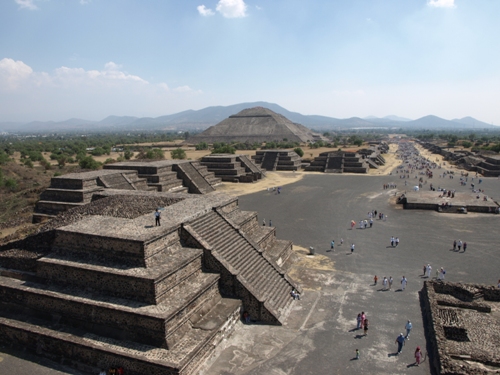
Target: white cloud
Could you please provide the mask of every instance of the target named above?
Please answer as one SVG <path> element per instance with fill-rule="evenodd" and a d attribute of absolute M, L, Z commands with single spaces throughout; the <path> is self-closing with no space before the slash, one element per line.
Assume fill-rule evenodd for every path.
<path fill-rule="evenodd" d="M 181 86 L 174 89 L 173 90 L 173 91 L 178 92 L 189 92 L 193 91 L 189 86 L 185 85 L 186 86 Z"/>
<path fill-rule="evenodd" d="M 219 1 L 216 7 L 217 11 L 227 18 L 240 18 L 246 16 L 247 6 L 243 0 L 219 0 Z"/>
<path fill-rule="evenodd" d="M 9 58 L 5 58 L 0 61 L 0 86 L 3 82 L 8 88 L 13 89 L 17 88 L 19 84 L 26 80 L 33 72 L 32 68 L 25 64 L 21 61 L 15 61 Z"/>
<path fill-rule="evenodd" d="M 35 0 L 15 0 L 15 1 L 19 6 L 20 9 L 26 9 L 33 10 L 37 10 L 38 8 L 34 3 Z"/>
<path fill-rule="evenodd" d="M 455 6 L 455 0 L 428 0 L 427 4 L 432 7 L 447 8 L 454 8 Z"/>
<path fill-rule="evenodd" d="M 165 83 L 159 83 L 157 86 L 166 91 L 169 91 L 170 90 L 168 85 Z"/>
<path fill-rule="evenodd" d="M 200 15 L 207 17 L 208 16 L 213 16 L 215 13 L 210 9 L 205 7 L 205 5 L 199 5 L 197 8 L 198 11 Z"/>

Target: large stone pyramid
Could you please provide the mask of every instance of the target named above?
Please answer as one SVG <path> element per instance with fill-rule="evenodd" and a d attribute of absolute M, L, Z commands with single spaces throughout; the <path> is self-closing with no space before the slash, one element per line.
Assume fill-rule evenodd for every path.
<path fill-rule="evenodd" d="M 189 138 L 187 142 L 193 144 L 201 142 L 213 143 L 214 142 L 256 142 L 260 143 L 265 142 L 286 140 L 296 142 L 304 142 L 317 140 L 320 136 L 304 126 L 292 122 L 285 117 L 266 108 L 262 107 L 255 107 L 243 110 L 236 114 L 209 128 L 203 132 Z"/>

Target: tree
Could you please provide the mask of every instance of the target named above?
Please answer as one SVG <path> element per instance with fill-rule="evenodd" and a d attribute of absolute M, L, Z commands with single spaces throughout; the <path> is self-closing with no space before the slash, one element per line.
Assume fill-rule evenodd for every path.
<path fill-rule="evenodd" d="M 215 154 L 235 154 L 236 150 L 235 148 L 230 146 L 231 145 L 225 145 L 223 146 L 222 146 L 211 151 L 213 152 L 210 153 Z"/>
<path fill-rule="evenodd" d="M 468 141 L 462 141 L 462 146 L 465 148 L 470 148 L 472 145 L 472 143 Z"/>
<path fill-rule="evenodd" d="M 205 142 L 201 142 L 196 145 L 195 144 L 195 149 L 198 150 L 208 150 L 209 147 L 207 143 Z"/>
<path fill-rule="evenodd" d="M 100 163 L 95 160 L 94 160 L 92 156 L 86 156 L 80 160 L 79 164 L 82 169 L 87 169 L 96 170 L 100 168 L 101 167 L 101 163 Z"/>
<path fill-rule="evenodd" d="M 298 147 L 293 150 L 301 157 L 303 157 L 304 153 L 305 152 L 301 149 L 303 148 Z"/>
<path fill-rule="evenodd" d="M 133 152 L 128 148 L 126 149 L 125 149 L 124 153 L 124 157 L 126 160 L 130 160 L 133 155 Z"/>
<path fill-rule="evenodd" d="M 171 155 L 172 159 L 184 159 L 186 158 L 186 154 L 184 150 L 182 148 L 178 148 L 176 149 L 171 151 Z"/>

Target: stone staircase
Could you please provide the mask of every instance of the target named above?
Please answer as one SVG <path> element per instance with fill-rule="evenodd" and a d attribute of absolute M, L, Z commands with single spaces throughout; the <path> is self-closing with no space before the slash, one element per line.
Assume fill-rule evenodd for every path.
<path fill-rule="evenodd" d="M 117 232 L 105 237 L 92 230 L 95 226 L 82 222 L 57 229 L 51 254 L 37 260 L 36 272 L 17 278 L 0 276 L 0 341 L 4 344 L 31 349 L 54 360 L 64 361 L 74 367 L 84 367 L 92 372 L 98 369 L 121 365 L 128 374 L 195 374 L 200 365 L 213 351 L 216 344 L 228 333 L 239 318 L 241 301 L 222 297 L 219 291 L 220 274 L 202 272 L 203 250 L 184 246 L 181 242 L 178 228 L 174 227 L 155 232 L 154 237 L 131 240 Z"/>
<path fill-rule="evenodd" d="M 266 152 L 263 158 L 261 168 L 266 171 L 271 171 L 275 170 L 277 165 L 279 154 L 276 152 Z"/>
<path fill-rule="evenodd" d="M 325 172 L 332 173 L 342 173 L 343 169 L 343 157 L 341 157 L 334 155 L 329 154 L 327 162 L 325 168 Z"/>
<path fill-rule="evenodd" d="M 180 163 L 175 166 L 175 168 L 182 179 L 185 185 L 188 186 L 190 192 L 192 193 L 203 194 L 215 191 L 215 189 L 205 178 L 189 161 L 185 163 Z"/>
<path fill-rule="evenodd" d="M 200 161 L 194 161 L 190 163 L 192 164 L 191 165 L 198 170 L 198 171 L 209 184 L 213 187 L 214 187 L 221 183 L 221 179 L 215 176 L 215 173 L 209 171 L 207 167 L 202 165 L 201 165 Z"/>
<path fill-rule="evenodd" d="M 238 159 L 239 159 L 243 167 L 245 167 L 246 171 L 252 173 L 255 177 L 257 180 L 262 178 L 262 176 L 265 176 L 265 172 L 260 168 L 252 161 L 248 157 L 247 155 L 238 155 Z"/>
<path fill-rule="evenodd" d="M 211 212 L 184 225 L 184 228 L 194 240 L 205 249 L 205 268 L 221 273 L 221 289 L 225 295 L 235 296 L 242 299 L 244 307 L 252 317 L 265 322 L 275 324 L 282 324 L 289 311 L 292 299 L 289 295 L 293 288 L 301 290 L 280 268 L 263 249 L 258 246 L 249 236 L 227 218 L 223 210 L 219 210 Z M 274 234 L 274 227 L 268 230 L 267 236 Z M 263 242 L 265 236 L 260 240 Z M 233 218 L 237 215 L 233 214 Z"/>

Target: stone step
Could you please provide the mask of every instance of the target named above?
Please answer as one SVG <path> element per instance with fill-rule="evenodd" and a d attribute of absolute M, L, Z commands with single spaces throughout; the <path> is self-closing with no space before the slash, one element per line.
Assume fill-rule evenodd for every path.
<path fill-rule="evenodd" d="M 43 192 L 41 194 L 39 199 L 47 201 L 68 202 L 90 202 L 92 195 L 97 192 L 101 191 L 105 188 L 99 186 L 95 186 L 87 189 L 68 189 L 52 188 L 48 188 Z"/>
<path fill-rule="evenodd" d="M 35 206 L 35 213 L 40 213 L 52 215 L 56 215 L 60 213 L 68 210 L 72 208 L 79 207 L 86 204 L 81 202 L 63 202 L 53 201 L 39 200 Z"/>
<path fill-rule="evenodd" d="M 201 270 L 202 249 L 183 248 L 182 250 L 173 254 L 168 253 L 162 254 L 153 268 L 132 268 L 120 263 L 105 262 L 85 257 L 79 257 L 68 254 L 57 254 L 53 253 L 37 260 L 37 276 L 46 280 L 50 283 L 65 285 L 74 285 L 86 289 L 95 290 L 107 295 L 122 298 L 131 299 L 150 304 L 157 304 L 164 301 L 167 292 L 194 273 Z"/>
<path fill-rule="evenodd" d="M 0 277 L 0 288 L 1 302 L 4 308 L 11 306 L 20 307 L 30 310 L 33 315 L 48 319 L 57 316 L 66 325 L 82 327 L 91 332 L 103 334 L 110 337 L 162 346 L 167 346 L 167 336 L 183 325 L 191 315 L 201 308 L 203 304 L 219 295 L 218 284 L 219 274 L 212 274 L 196 273 L 169 291 L 164 303 L 157 305 L 150 305 L 135 301 L 116 298 L 81 290 L 81 288 L 39 284 L 35 283 Z"/>
<path fill-rule="evenodd" d="M 153 375 L 176 374 L 189 375 L 197 373 L 199 368 L 214 351 L 218 343 L 230 334 L 239 318 L 241 300 L 223 299 L 186 334 L 175 348 L 170 350 L 149 345 L 114 339 L 90 333 L 82 329 L 71 327 L 31 318 L 18 314 L 14 316 L 9 316 L 7 311 L 0 310 L 0 342 L 5 345 L 33 352 L 59 362 L 70 363 L 71 367 L 84 368 L 94 367 L 93 372 L 119 364 L 124 368 L 127 375 Z M 67 362 L 70 357 L 72 362 Z"/>

